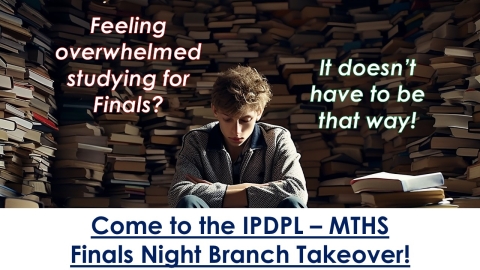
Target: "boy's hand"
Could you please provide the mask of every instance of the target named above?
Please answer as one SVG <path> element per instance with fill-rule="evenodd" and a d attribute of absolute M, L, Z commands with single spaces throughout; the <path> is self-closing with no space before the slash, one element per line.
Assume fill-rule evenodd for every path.
<path fill-rule="evenodd" d="M 195 184 L 203 183 L 206 184 L 211 185 L 212 183 L 202 179 L 200 179 L 191 175 L 187 175 L 186 178 L 189 182 L 190 181 Z"/>
<path fill-rule="evenodd" d="M 283 182 L 281 181 L 283 180 L 276 180 L 278 181 L 274 181 L 260 184 L 252 183 L 244 183 L 230 186 L 231 189 L 245 189 L 251 186 L 259 186 L 257 187 L 267 186 L 272 183 L 274 184 Z M 206 184 L 211 185 L 212 183 L 208 181 L 201 179 L 191 175 L 187 175 L 186 178 L 189 181 L 195 184 L 203 183 Z"/>
<path fill-rule="evenodd" d="M 264 183 L 260 184 L 254 183 L 241 183 L 243 184 L 230 185 L 229 188 L 233 190 L 242 190 L 252 186 L 260 187 L 264 186 L 268 186 L 269 183 Z"/>
<path fill-rule="evenodd" d="M 262 184 L 264 185 L 275 184 L 279 184 L 283 182 L 283 180 L 278 180 L 270 182 L 269 182 Z"/>

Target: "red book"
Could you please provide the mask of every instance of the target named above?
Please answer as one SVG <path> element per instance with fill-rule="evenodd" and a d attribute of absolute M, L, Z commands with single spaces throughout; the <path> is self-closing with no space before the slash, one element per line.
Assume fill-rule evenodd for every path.
<path fill-rule="evenodd" d="M 57 126 L 50 120 L 42 116 L 35 112 L 32 112 L 33 116 L 34 119 L 46 126 L 56 131 L 58 131 L 59 130 Z"/>

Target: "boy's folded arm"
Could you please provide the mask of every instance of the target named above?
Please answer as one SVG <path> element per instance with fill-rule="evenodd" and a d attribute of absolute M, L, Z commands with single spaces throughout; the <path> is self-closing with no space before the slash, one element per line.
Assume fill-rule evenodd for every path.
<path fill-rule="evenodd" d="M 187 176 L 189 175 L 199 179 L 206 180 L 200 171 L 202 166 L 201 163 L 200 150 L 196 147 L 198 144 L 192 134 L 190 134 L 184 137 L 182 149 L 177 158 L 176 172 L 169 191 L 168 197 L 170 206 L 175 207 L 181 199 L 187 195 L 194 195 L 202 199 L 212 208 L 223 207 L 247 207 L 247 197 L 246 188 L 254 184 L 247 184 L 229 185 L 217 182 L 211 183 L 196 183 L 188 180 Z"/>
<path fill-rule="evenodd" d="M 223 207 L 228 208 L 235 208 L 248 207 L 248 199 L 247 192 L 248 188 L 252 187 L 253 186 L 266 186 L 266 184 L 244 183 L 240 184 L 232 185 L 228 185 L 223 204 Z"/>
<path fill-rule="evenodd" d="M 272 181 L 263 186 L 252 186 L 247 189 L 247 195 L 250 208 L 276 207 L 283 200 L 291 196 L 297 196 L 303 203 L 307 204 L 308 196 L 306 188 L 305 178 L 299 161 L 300 155 L 297 151 L 288 131 L 284 131 L 277 139 L 277 150 L 275 154 L 275 163 L 272 172 Z"/>
<path fill-rule="evenodd" d="M 246 188 L 239 185 L 232 185 L 228 186 L 226 191 L 223 203 L 223 207 L 228 208 L 238 208 L 247 207 L 248 205 L 247 197 Z"/>
<path fill-rule="evenodd" d="M 175 207 L 181 199 L 187 195 L 194 195 L 205 201 L 210 207 L 215 208 L 222 207 L 224 195 L 226 194 L 227 185 L 222 183 L 203 184 L 205 183 L 196 184 L 186 179 L 188 174 L 201 179 L 203 178 L 197 166 L 185 156 L 179 155 L 177 161 L 177 168 L 168 194 L 169 204 L 171 207 Z"/>

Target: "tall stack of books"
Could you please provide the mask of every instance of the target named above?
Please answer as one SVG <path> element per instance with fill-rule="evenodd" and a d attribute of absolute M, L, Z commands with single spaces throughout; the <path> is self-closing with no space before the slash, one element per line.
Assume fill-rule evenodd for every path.
<path fill-rule="evenodd" d="M 107 207 L 110 205 L 108 198 L 101 197 L 103 191 L 102 180 L 104 174 L 105 160 L 105 153 L 109 153 L 113 150 L 107 147 L 107 137 L 101 135 L 103 134 L 101 127 L 87 123 L 80 123 L 78 124 L 62 125 L 57 135 L 58 145 L 58 152 L 55 162 L 55 175 L 53 187 L 53 193 L 58 202 L 61 206 L 72 207 Z"/>
<path fill-rule="evenodd" d="M 139 123 L 140 117 L 135 110 L 137 106 L 126 105 L 128 101 L 138 102 L 139 98 L 150 98 L 144 96 L 150 83 L 155 84 L 155 81 L 149 81 L 143 84 L 144 80 L 138 79 L 156 71 L 150 63 L 143 63 L 133 59 L 105 58 L 100 71 L 104 74 L 109 71 L 116 76 L 128 74 L 137 80 L 137 84 L 122 84 L 113 89 L 112 84 L 100 89 L 98 95 L 109 98 L 110 105 L 106 111 L 105 106 L 101 106 L 102 110 L 95 113 L 95 119 L 104 132 L 108 139 L 107 144 L 113 150 L 107 156 L 103 178 L 104 196 L 110 198 L 110 207 L 147 207 L 145 200 L 145 187 L 150 185 L 148 175 L 146 171 L 146 164 L 144 140 Z M 119 19 L 142 16 L 142 9 L 149 4 L 144 1 L 120 1 L 107 5 L 100 5 L 92 0 L 87 8 L 87 16 L 90 20 L 100 12 L 107 15 L 100 17 L 99 24 L 109 20 L 112 15 Z M 88 45 L 96 47 L 120 48 L 123 42 L 131 47 L 144 47 L 145 43 L 135 34 L 130 35 L 116 33 L 106 34 L 101 32 L 98 27 L 95 32 L 88 35 L 92 38 Z M 128 107 L 133 111 L 124 111 Z M 118 105 L 112 106 L 113 101 Z"/>
<path fill-rule="evenodd" d="M 471 139 L 476 141 L 480 139 L 477 128 L 478 119 L 476 119 L 478 108 L 478 100 L 476 97 L 480 89 L 480 78 L 478 68 L 480 61 L 480 41 L 480 13 L 477 6 L 470 3 L 463 3 L 455 9 L 455 17 L 460 20 L 457 24 L 458 29 L 457 33 L 458 37 L 463 39 L 463 48 L 453 48 L 449 49 L 450 53 L 460 54 L 460 57 L 451 57 L 454 64 L 458 69 L 462 67 L 470 67 L 471 72 L 468 77 L 457 81 L 458 87 L 454 84 L 448 85 L 455 89 L 444 94 L 451 97 L 456 94 L 463 102 L 462 106 L 451 104 L 446 99 L 445 106 L 438 109 L 452 110 L 448 113 L 458 114 L 457 118 L 462 117 L 462 127 L 457 126 L 450 128 L 452 135 L 457 138 Z M 469 164 L 464 175 L 449 178 L 445 180 L 446 184 L 446 191 L 453 196 L 454 203 L 462 207 L 479 207 L 480 203 L 477 197 L 471 197 L 478 195 L 479 179 L 474 169 L 478 166 L 479 146 L 472 147 L 468 146 L 456 149 L 456 154 L 465 158 Z"/>
<path fill-rule="evenodd" d="M 478 196 L 478 188 L 480 176 L 477 171 L 480 147 L 476 144 L 480 138 L 478 131 L 478 107 L 479 101 L 478 96 L 480 92 L 480 72 L 478 69 L 478 65 L 480 58 L 480 48 L 466 48 L 453 47 L 445 49 L 446 53 L 457 55 L 452 57 L 458 69 L 462 68 L 467 68 L 470 72 L 468 77 L 459 80 L 458 86 L 446 87 L 441 90 L 449 88 L 445 94 L 451 96 L 456 93 L 457 99 L 445 101 L 445 107 L 438 108 L 455 110 L 456 114 L 451 113 L 438 120 L 451 123 L 455 120 L 459 123 L 450 127 L 451 135 L 458 140 L 462 139 L 463 144 L 469 142 L 470 145 L 462 145 L 456 149 L 455 154 L 460 157 L 462 157 L 469 163 L 464 175 L 452 176 L 446 180 L 446 190 L 449 194 L 453 194 L 455 202 L 462 206 L 477 205 L 474 199 L 470 198 L 463 198 L 466 196 Z M 466 35 L 477 38 L 480 28 L 480 24 L 477 28 L 476 24 L 480 19 L 478 15 L 472 20 L 468 20 L 464 25 L 476 26 Z M 467 37 L 464 42 L 470 42 L 471 38 Z M 457 63 L 463 60 L 463 63 Z"/>
<path fill-rule="evenodd" d="M 105 195 L 111 198 L 112 207 L 146 207 L 145 202 L 145 187 L 150 185 L 149 181 L 149 177 L 146 173 L 146 159 L 143 153 L 124 153 L 120 154 L 107 154 L 107 164 L 104 177 Z M 143 150 L 144 139 L 141 135 L 140 128 L 135 125 L 139 118 L 137 114 L 104 114 L 97 117 L 107 136 L 109 146 L 119 145 L 127 147 L 137 147 Z"/>
<path fill-rule="evenodd" d="M 55 75 L 55 83 L 59 112 L 59 131 L 55 134 L 59 144 L 59 152 L 54 163 L 54 183 L 53 187 L 55 199 L 60 206 L 69 207 L 108 207 L 110 202 L 108 197 L 103 197 L 103 190 L 102 182 L 105 168 L 106 154 L 112 151 L 108 146 L 104 131 L 95 120 L 95 112 L 94 101 L 99 91 L 99 86 L 95 84 L 88 86 L 81 80 L 73 86 L 68 86 L 67 75 L 72 74 L 78 74 L 81 70 L 83 74 L 96 75 L 101 74 L 104 68 L 100 62 L 88 61 L 80 55 L 74 59 L 67 57 L 64 61 L 57 60 L 58 71 Z M 65 1 L 51 0 L 44 5 L 52 20 L 52 27 L 48 34 L 52 41 L 53 49 L 57 51 L 58 47 L 73 48 L 88 46 L 92 46 L 94 37 L 86 34 L 90 29 L 90 23 L 85 11 L 83 1 Z"/>
<path fill-rule="evenodd" d="M 41 201 L 41 206 L 52 207 L 50 180 L 52 176 L 50 170 L 56 147 L 52 134 L 58 130 L 55 116 L 56 105 L 53 88 L 53 82 L 50 78 L 49 72 L 55 72 L 55 66 L 52 60 L 51 40 L 43 33 L 50 31 L 51 23 L 46 18 L 42 5 L 33 1 L 1 1 L 0 6 L 0 25 L 2 29 L 0 41 L 0 69 L 1 75 L 0 108 L 0 143 L 2 150 L 0 154 L 0 182 L 4 191 L 10 189 L 10 195 L 1 196 L 15 196 L 17 199 L 3 199 L 2 203 L 4 207 L 38 207 Z M 19 197 L 30 200 L 24 202 Z"/>
<path fill-rule="evenodd" d="M 148 138 L 146 154 L 148 170 L 150 174 L 151 186 L 148 191 L 154 191 L 162 193 L 162 196 L 147 196 L 146 203 L 159 206 L 168 204 L 166 193 L 172 181 L 175 170 L 173 161 L 180 145 L 182 136 L 186 134 L 186 128 L 191 123 L 191 119 L 186 119 L 184 112 L 178 111 L 174 117 L 172 113 L 168 114 L 163 114 L 163 118 L 157 113 L 158 117 L 154 118 L 155 122 L 151 128 L 148 124 L 153 123 L 146 118 L 142 118 L 144 125 L 144 131 L 148 133 Z"/>

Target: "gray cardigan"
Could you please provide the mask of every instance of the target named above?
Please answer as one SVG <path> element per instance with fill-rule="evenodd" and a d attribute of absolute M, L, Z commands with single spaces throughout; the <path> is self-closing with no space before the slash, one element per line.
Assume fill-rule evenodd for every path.
<path fill-rule="evenodd" d="M 308 197 L 303 171 L 299 163 L 300 155 L 297 151 L 288 130 L 282 127 L 259 122 L 255 124 L 255 128 L 249 140 L 250 145 L 242 161 L 240 176 L 240 183 L 264 183 L 282 180 L 262 187 L 248 187 L 247 192 L 248 208 L 268 208 L 275 207 L 284 199 L 290 196 L 298 196 L 306 205 Z M 176 172 L 170 188 L 168 197 L 170 206 L 175 207 L 181 198 L 187 195 L 194 195 L 200 197 L 212 208 L 222 207 L 227 186 L 233 184 L 232 173 L 232 161 L 223 144 L 223 137 L 218 122 L 214 122 L 188 132 L 183 138 L 183 143 L 177 159 Z M 187 174 L 206 180 L 213 184 L 195 184 L 185 179 Z"/>

